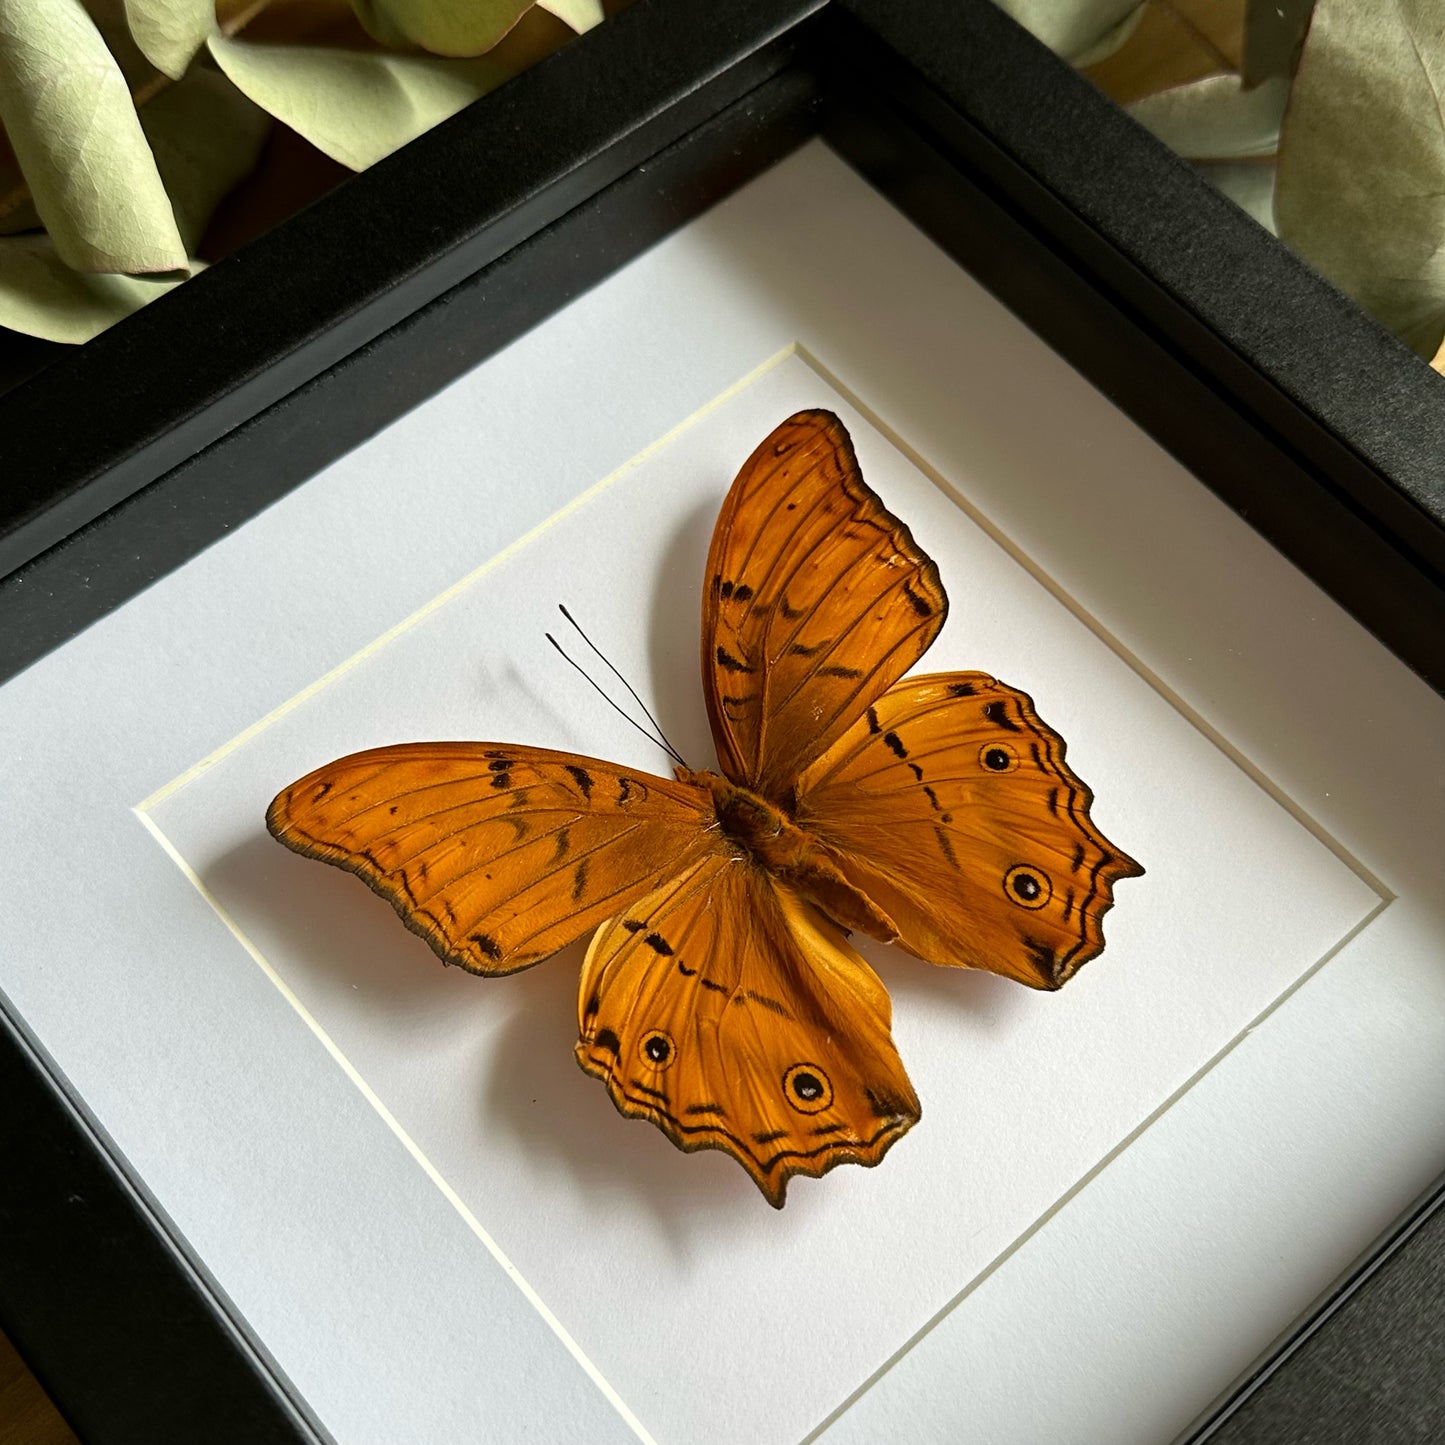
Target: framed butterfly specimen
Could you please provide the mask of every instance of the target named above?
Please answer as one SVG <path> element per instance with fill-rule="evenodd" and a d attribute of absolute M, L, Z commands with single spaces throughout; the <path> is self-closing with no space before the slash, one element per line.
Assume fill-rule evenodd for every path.
<path fill-rule="evenodd" d="M 788 417 L 747 459 L 724 501 L 708 555 L 702 619 L 702 680 L 719 770 L 676 769 L 671 780 L 575 754 L 496 742 L 413 743 L 368 750 L 325 765 L 280 792 L 266 813 L 269 831 L 291 850 L 356 872 L 447 962 L 485 976 L 515 973 L 590 935 L 578 993 L 577 1063 L 602 1081 L 622 1114 L 652 1121 L 682 1150 L 722 1149 L 737 1159 L 776 1208 L 793 1174 L 816 1176 L 843 1162 L 872 1166 L 921 1118 L 920 1104 L 891 1036 L 891 1002 L 879 977 L 847 940 L 855 930 L 937 965 L 986 969 L 1039 989 L 1056 990 L 1105 946 L 1101 926 L 1117 881 L 1144 871 L 1091 824 L 1091 792 L 1066 764 L 1064 741 L 1038 718 L 1029 696 L 979 671 L 905 676 L 941 631 L 949 605 L 936 566 L 866 483 L 841 420 L 816 409 Z"/>

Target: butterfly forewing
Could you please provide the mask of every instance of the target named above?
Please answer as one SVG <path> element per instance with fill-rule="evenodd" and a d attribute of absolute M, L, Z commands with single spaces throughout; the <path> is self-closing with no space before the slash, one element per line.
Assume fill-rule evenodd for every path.
<path fill-rule="evenodd" d="M 833 413 L 809 410 L 789 418 L 760 445 L 739 473 L 724 503 L 712 541 L 705 584 L 702 642 L 703 686 L 721 765 L 728 777 L 778 803 L 787 803 L 798 774 L 849 728 L 870 703 L 916 662 L 937 634 L 948 606 L 935 565 L 862 479 L 847 433 Z"/>
<path fill-rule="evenodd" d="M 603 1079 L 620 1112 L 652 1121 L 682 1150 L 718 1148 L 735 1156 L 774 1206 L 781 1208 L 788 1179 L 796 1173 L 817 1176 L 841 1162 L 873 1165 L 920 1116 L 919 1105 L 890 1035 L 890 1001 L 881 983 L 836 927 L 746 859 L 721 854 L 694 862 L 597 931 L 588 953 L 580 988 L 578 1060 L 585 1070 Z"/>
<path fill-rule="evenodd" d="M 409 928 L 424 937 L 444 960 L 486 975 L 510 972 L 538 961 L 586 934 L 655 886 L 660 859 L 686 860 L 718 846 L 706 830 L 713 817 L 706 792 L 695 786 L 563 752 L 486 743 L 418 743 L 382 748 L 346 757 L 317 770 L 277 795 L 266 817 L 271 833 L 293 850 L 352 870 L 394 906 Z"/>
<path fill-rule="evenodd" d="M 1093 794 L 1064 761 L 1065 742 L 1039 719 L 1028 696 L 981 673 L 924 675 L 895 685 L 799 780 L 797 821 L 833 854 L 846 877 L 887 913 L 899 929 L 899 945 L 934 963 L 988 969 L 1041 988 L 1056 988 L 1103 948 L 1102 917 L 1112 904 L 1114 882 L 1144 871 L 1102 835 L 1088 816 Z"/>

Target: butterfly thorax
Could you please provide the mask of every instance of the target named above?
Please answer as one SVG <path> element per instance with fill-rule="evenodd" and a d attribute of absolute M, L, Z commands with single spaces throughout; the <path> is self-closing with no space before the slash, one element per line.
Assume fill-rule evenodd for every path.
<path fill-rule="evenodd" d="M 847 879 L 831 856 L 775 803 L 716 773 L 677 768 L 678 779 L 707 789 L 711 795 L 720 830 L 739 853 L 812 901 L 844 928 L 860 930 L 883 941 L 892 941 L 898 934 L 892 919 Z"/>

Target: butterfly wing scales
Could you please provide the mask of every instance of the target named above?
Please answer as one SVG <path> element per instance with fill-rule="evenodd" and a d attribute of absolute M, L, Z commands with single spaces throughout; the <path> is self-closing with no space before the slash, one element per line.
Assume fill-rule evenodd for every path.
<path fill-rule="evenodd" d="M 982 673 L 923 675 L 894 685 L 799 781 L 797 822 L 829 850 L 846 876 L 895 921 L 900 946 L 933 963 L 984 968 L 1044 989 L 1057 988 L 1104 947 L 1102 918 L 1112 904 L 1114 882 L 1144 871 L 1103 836 L 1089 818 L 1092 793 L 1065 762 L 1065 742 L 1038 717 L 1029 696 Z"/>
<path fill-rule="evenodd" d="M 745 463 L 726 497 L 713 537 L 705 579 L 702 654 L 704 692 L 722 769 L 729 778 L 776 802 L 787 803 L 799 772 L 841 736 L 870 703 L 916 662 L 941 628 L 948 605 L 936 567 L 862 478 L 849 436 L 837 417 L 826 411 L 799 412 L 774 430 Z"/>
<path fill-rule="evenodd" d="M 375 749 L 331 762 L 281 791 L 266 814 L 269 829 L 277 839 L 299 853 L 349 869 L 395 906 L 406 925 L 425 939 L 444 960 L 482 974 L 504 974 L 531 965 L 588 933 L 656 885 L 660 858 L 682 861 L 717 845 L 704 831 L 712 816 L 704 789 L 573 754 L 491 743 L 415 743 Z"/>
<path fill-rule="evenodd" d="M 682 1150 L 720 1148 L 739 1160 L 774 1207 L 781 1207 L 789 1177 L 820 1175 L 841 1162 L 873 1165 L 920 1116 L 919 1104 L 890 1036 L 890 1002 L 881 982 L 831 922 L 736 853 L 698 859 L 598 931 L 589 949 L 580 985 L 578 1061 L 584 1070 L 602 1079 L 621 1113 L 650 1120 Z"/>

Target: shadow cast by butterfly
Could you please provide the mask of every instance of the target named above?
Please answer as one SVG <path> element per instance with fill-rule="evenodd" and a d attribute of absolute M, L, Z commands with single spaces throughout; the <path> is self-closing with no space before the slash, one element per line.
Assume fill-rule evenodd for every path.
<path fill-rule="evenodd" d="M 1034 1002 L 1033 991 L 999 975 L 977 970 L 937 966 L 913 957 L 902 950 L 856 934 L 848 940 L 878 974 L 893 1001 L 895 1023 L 908 1012 L 943 1008 L 967 1023 L 968 1028 L 984 1032 L 1008 1028 Z"/>
<path fill-rule="evenodd" d="M 704 566 L 718 512 L 718 502 L 709 500 L 694 508 L 675 529 L 662 550 L 662 562 L 657 572 L 648 639 L 648 655 L 651 675 L 648 689 L 638 689 L 658 701 L 649 701 L 670 739 L 694 769 L 716 769 L 716 755 L 702 693 L 699 646 Z M 721 498 L 730 479 L 720 477 L 716 495 Z"/>
<path fill-rule="evenodd" d="M 720 1154 L 707 1156 L 690 1166 L 657 1130 L 616 1113 L 601 1083 L 585 1075 L 575 1062 L 578 979 L 585 948 L 581 942 L 519 974 L 488 980 L 443 965 L 427 945 L 404 930 L 390 905 L 342 873 L 291 854 L 259 832 L 206 868 L 202 882 L 344 1054 L 349 1043 L 342 1015 L 362 1008 L 381 1024 L 385 1047 L 399 1059 L 439 1036 L 454 1037 L 459 1013 L 480 1019 L 492 1008 L 499 1021 L 460 1065 L 458 1087 L 472 1091 L 479 1139 L 505 1143 L 502 1158 L 521 1147 L 548 1168 L 570 1173 L 591 1207 L 651 1218 L 667 1247 L 684 1260 L 698 1241 L 773 1214 L 744 1174 Z M 409 1118 L 399 1099 L 381 1100 L 430 1157 L 432 1146 L 424 1119 Z M 485 1212 L 482 1200 L 470 1200 L 475 1211 Z"/>
<path fill-rule="evenodd" d="M 206 868 L 201 881 L 275 970 L 309 1008 L 340 987 L 357 990 L 387 1008 L 412 1018 L 434 1009 L 453 1008 L 454 984 L 424 941 L 407 933 L 389 904 L 340 869 L 323 867 L 285 850 L 261 830 Z"/>
<path fill-rule="evenodd" d="M 650 1217 L 675 1257 L 684 1260 L 704 1237 L 715 1246 L 720 1233 L 755 1229 L 761 1217 L 775 1215 L 745 1174 L 730 1160 L 713 1150 L 686 1161 L 656 1128 L 617 1113 L 600 1082 L 584 1074 L 572 1056 L 577 1034 L 577 990 L 584 946 L 578 943 L 502 985 L 520 988 L 524 996 L 494 1040 L 486 1083 L 478 1098 L 478 1116 L 484 1134 L 499 1129 L 510 1131 L 532 1152 L 545 1151 L 549 1168 L 570 1174 L 593 1209 L 602 1214 L 617 1210 Z"/>

